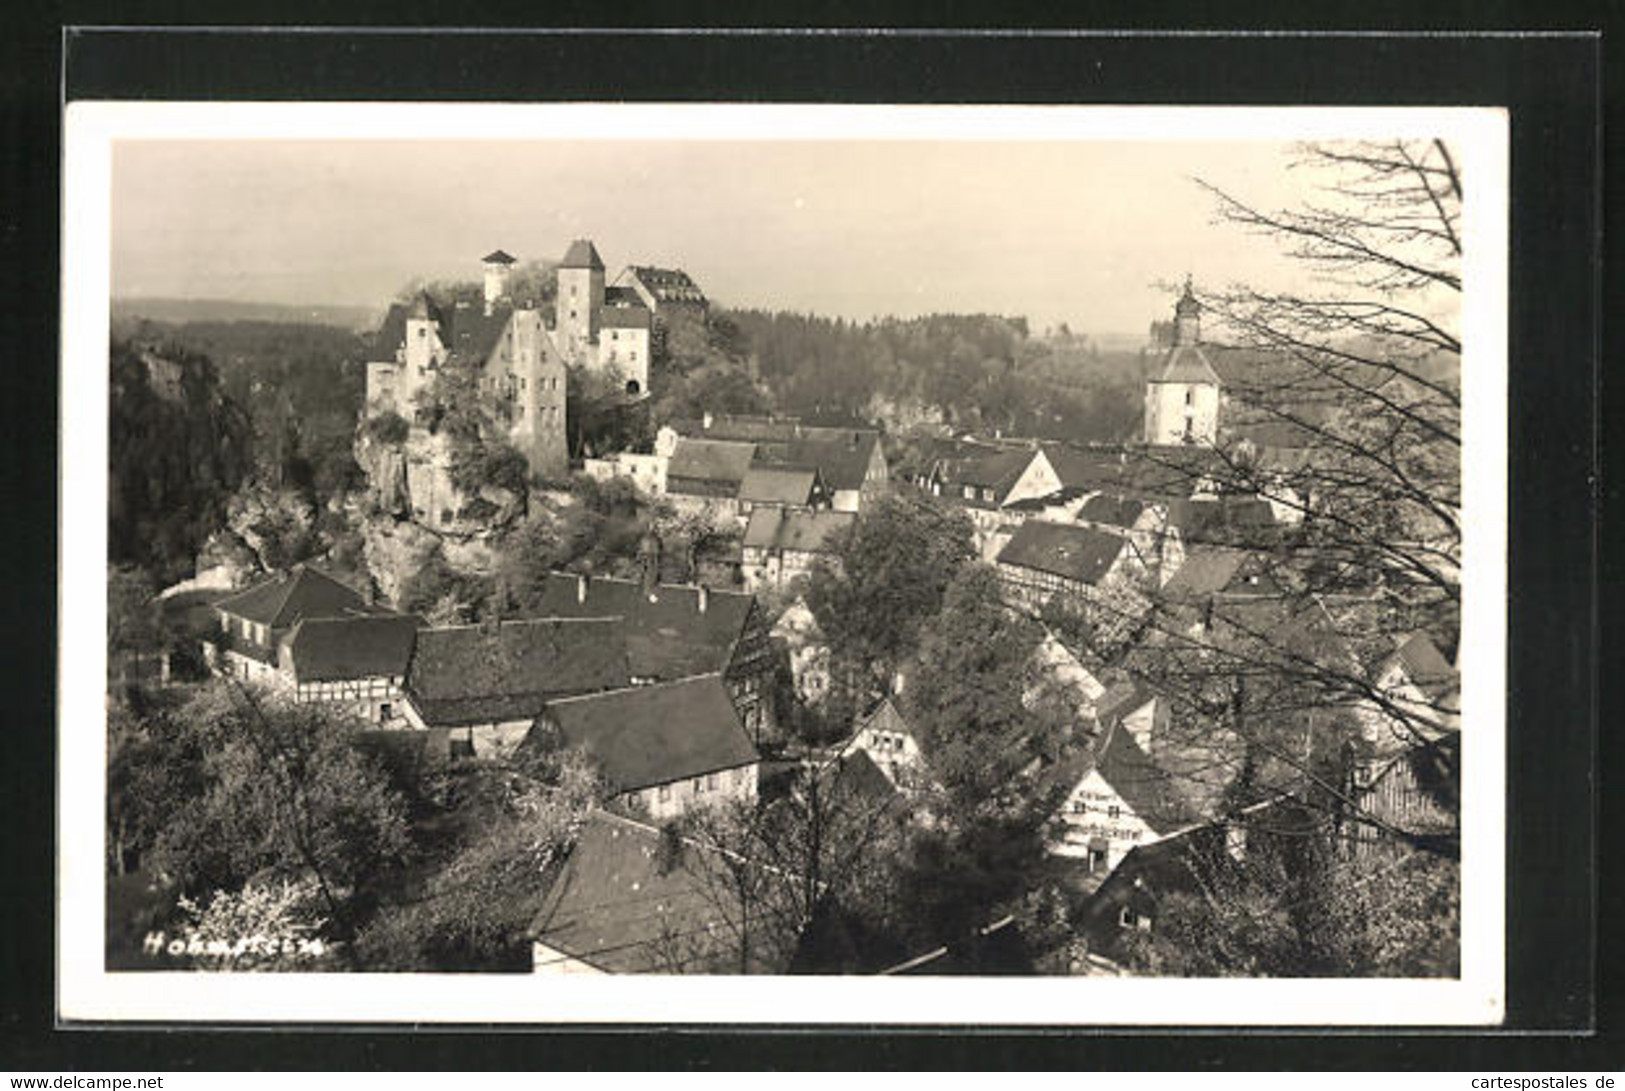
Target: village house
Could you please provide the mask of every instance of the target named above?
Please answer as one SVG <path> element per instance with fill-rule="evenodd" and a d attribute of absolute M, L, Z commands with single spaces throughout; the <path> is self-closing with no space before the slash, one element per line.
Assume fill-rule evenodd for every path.
<path fill-rule="evenodd" d="M 1042 447 L 1031 445 L 967 457 L 939 459 L 922 478 L 921 488 L 967 514 L 973 524 L 977 549 L 983 560 L 994 560 L 1017 526 L 1044 509 L 1043 501 L 1061 492 L 1062 484 Z"/>
<path fill-rule="evenodd" d="M 1235 735 L 1215 730 L 1196 737 L 1175 737 L 1168 722 L 1166 705 L 1142 690 L 1102 714 L 1103 735 L 1097 747 L 1047 771 L 1045 782 L 1070 786 L 1056 818 L 1057 831 L 1047 846 L 1053 855 L 1080 859 L 1089 874 L 1103 874 L 1115 868 L 1132 848 L 1157 841 L 1216 818 L 1222 797 L 1242 768 L 1242 747 Z"/>
<path fill-rule="evenodd" d="M 841 536 L 851 528 L 857 517 L 848 512 L 797 510 L 775 506 L 759 508 L 752 512 L 742 541 L 742 573 L 746 589 L 753 592 L 765 588 L 779 589 L 806 575 L 820 557 L 831 558 Z"/>
<path fill-rule="evenodd" d="M 588 457 L 583 460 L 583 473 L 601 482 L 621 478 L 631 481 L 647 497 L 656 498 L 666 495 L 669 457 L 657 454 L 622 451 L 599 458 Z"/>
<path fill-rule="evenodd" d="M 844 759 L 863 752 L 882 771 L 894 786 L 908 788 L 917 785 L 924 774 L 923 754 L 916 734 L 899 710 L 896 698 L 887 696 L 859 721 L 852 737 L 841 749 L 840 756 Z"/>
<path fill-rule="evenodd" d="M 305 619 L 341 619 L 394 614 L 386 608 L 373 605 L 368 597 L 312 567 L 302 564 L 213 603 L 220 631 L 203 642 L 203 659 L 214 669 L 237 678 L 279 685 L 292 683 L 293 675 L 282 672 L 282 647 L 299 622 Z"/>
<path fill-rule="evenodd" d="M 674 444 L 677 437 L 753 444 L 756 465 L 818 470 L 829 493 L 831 506 L 838 511 L 859 512 L 890 490 L 889 469 L 877 431 L 857 425 L 839 426 L 803 424 L 799 419 L 707 414 L 699 419 L 677 419 L 662 428 L 655 450 Z"/>
<path fill-rule="evenodd" d="M 1058 710 L 1071 718 L 1075 726 L 1087 731 L 1093 730 L 1098 718 L 1098 703 L 1107 692 L 1107 688 L 1081 658 L 1048 628 L 1034 653 L 1035 676 L 1023 693 L 1022 703 L 1030 712 L 1048 708 Z"/>
<path fill-rule="evenodd" d="M 775 645 L 783 649 L 789 663 L 793 685 L 797 699 L 808 708 L 819 708 L 828 695 L 830 684 L 830 647 L 803 595 L 799 597 L 785 609 L 769 631 Z"/>
<path fill-rule="evenodd" d="M 1144 565 L 1129 548 L 1125 536 L 1076 525 L 1031 520 L 1022 524 L 998 554 L 996 565 L 1006 601 L 1013 607 L 1036 613 L 1054 598 L 1074 609 L 1100 603 L 1111 609 L 1137 608 L 1137 586 L 1145 577 Z"/>
<path fill-rule="evenodd" d="M 740 487 L 751 468 L 755 453 L 754 445 L 741 442 L 685 438 L 676 439 L 665 474 L 666 494 L 675 509 L 687 514 L 708 518 L 719 525 L 737 521 L 740 516 L 738 499 Z"/>
<path fill-rule="evenodd" d="M 727 801 L 754 801 L 757 792 L 760 757 L 742 725 L 720 674 L 712 673 L 674 681 L 548 701 L 523 745 L 527 748 L 576 748 L 589 754 L 611 787 L 606 802 L 622 806 L 630 813 L 663 822 L 700 807 Z"/>
<path fill-rule="evenodd" d="M 544 707 L 555 698 L 624 687 L 630 684 L 627 639 L 621 619 L 600 616 L 592 619 L 550 617 L 418 630 L 406 680 L 406 726 L 443 735 L 453 756 L 505 758 L 512 754 Z"/>
<path fill-rule="evenodd" d="M 551 572 L 542 586 L 536 611 L 539 616 L 558 618 L 622 618 L 630 680 L 635 684 L 669 681 L 720 671 L 750 736 L 757 744 L 776 735 L 778 729 L 771 704 L 775 659 L 766 621 L 752 594 L 689 586 Z"/>
<path fill-rule="evenodd" d="M 398 725 L 404 716 L 404 684 L 421 621 L 420 617 L 386 614 L 366 617 L 300 618 L 279 648 L 279 671 L 291 681 L 296 701 L 337 705 L 380 726 Z"/>
<path fill-rule="evenodd" d="M 806 468 L 753 465 L 741 480 L 737 497 L 740 516 L 748 518 L 759 508 L 791 509 L 813 511 L 828 509 L 832 502 L 831 494 L 817 468 Z"/>
<path fill-rule="evenodd" d="M 750 923 L 729 868 L 750 867 L 688 837 L 672 837 L 645 821 L 597 809 L 587 817 L 574 848 L 543 901 L 530 929 L 533 973 L 543 975 L 661 973 L 776 973 L 786 969 L 790 953 L 775 951 L 759 933 L 755 943 L 742 942 Z"/>

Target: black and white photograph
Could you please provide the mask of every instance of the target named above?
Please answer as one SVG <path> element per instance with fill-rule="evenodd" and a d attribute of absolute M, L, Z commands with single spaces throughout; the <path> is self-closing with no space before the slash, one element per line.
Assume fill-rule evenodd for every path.
<path fill-rule="evenodd" d="M 68 110 L 65 378 L 64 555 L 61 824 L 63 1012 L 108 1019 L 844 1020 L 1496 1023 L 1503 1015 L 1506 115 L 1497 110 L 81 103 Z"/>

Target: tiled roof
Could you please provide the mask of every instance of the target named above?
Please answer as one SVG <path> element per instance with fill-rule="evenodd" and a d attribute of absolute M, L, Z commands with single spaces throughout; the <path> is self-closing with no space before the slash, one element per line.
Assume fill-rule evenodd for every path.
<path fill-rule="evenodd" d="M 485 315 L 483 307 L 471 306 L 457 306 L 447 312 L 441 323 L 441 339 L 448 351 L 463 360 L 476 363 L 482 362 L 490 355 L 507 326 L 511 313 L 511 307 L 499 306 L 489 315 Z"/>
<path fill-rule="evenodd" d="M 1225 590 L 1236 576 L 1248 554 L 1242 549 L 1221 546 L 1195 545 L 1188 549 L 1181 564 L 1163 588 L 1164 595 L 1172 600 L 1202 598 Z"/>
<path fill-rule="evenodd" d="M 605 288 L 604 304 L 606 308 L 627 307 L 636 307 L 643 309 L 642 297 L 631 287 L 611 285 Z"/>
<path fill-rule="evenodd" d="M 1093 585 L 1107 572 L 1125 547 L 1127 539 L 1122 536 L 1087 527 L 1034 520 L 1029 520 L 1020 526 L 998 555 L 997 563 L 1017 566 L 1055 575 L 1073 581 Z"/>
<path fill-rule="evenodd" d="M 1217 453 L 1207 448 L 1192 446 L 1168 447 L 1107 447 L 1081 448 L 1063 444 L 1045 444 L 1044 451 L 1063 486 L 1146 500 L 1165 500 L 1190 496 L 1203 474 L 1217 467 L 1221 460 Z"/>
<path fill-rule="evenodd" d="M 517 260 L 511 255 L 498 248 L 481 259 L 483 263 L 493 263 L 507 265 L 514 264 Z"/>
<path fill-rule="evenodd" d="M 559 729 L 564 745 L 585 750 L 597 760 L 608 780 L 620 790 L 631 791 L 759 762 L 759 756 L 745 732 L 721 675 L 713 673 L 658 684 L 638 686 L 550 701 L 544 716 Z"/>
<path fill-rule="evenodd" d="M 384 608 L 369 606 L 360 593 L 311 567 L 300 565 L 290 571 L 270 578 L 248 589 L 216 602 L 215 609 L 276 629 L 287 628 L 303 618 L 330 618 L 391 613 Z"/>
<path fill-rule="evenodd" d="M 1413 634 L 1399 645 L 1395 654 L 1412 683 L 1431 696 L 1437 696 L 1448 691 L 1456 682 L 1456 671 L 1428 635 L 1420 631 Z"/>
<path fill-rule="evenodd" d="M 817 469 L 831 490 L 854 490 L 861 487 L 867 475 L 870 460 L 879 443 L 878 433 L 867 430 L 837 431 L 818 429 L 816 434 L 783 442 L 763 442 L 757 446 L 757 461 L 761 464 L 796 466 Z"/>
<path fill-rule="evenodd" d="M 1132 498 L 1101 493 L 1092 497 L 1083 504 L 1077 516 L 1079 520 L 1127 528 L 1131 528 L 1147 506 L 1141 501 Z"/>
<path fill-rule="evenodd" d="M 571 244 L 560 263 L 560 268 L 581 268 L 603 270 L 603 262 L 590 239 L 578 239 Z"/>
<path fill-rule="evenodd" d="M 870 729 L 888 732 L 913 735 L 913 731 L 897 706 L 896 700 L 892 697 L 888 696 L 866 714 L 857 726 L 855 733 Z"/>
<path fill-rule="evenodd" d="M 835 536 L 852 526 L 856 518 L 855 513 L 831 511 L 813 512 L 788 510 L 777 506 L 753 509 L 741 544 L 746 548 L 775 549 L 810 553 L 827 552 L 833 549 Z"/>
<path fill-rule="evenodd" d="M 1094 767 L 1127 805 L 1159 835 L 1214 818 L 1218 802 L 1240 769 L 1240 753 L 1228 736 L 1189 741 L 1182 746 L 1154 739 L 1155 759 L 1139 746 L 1131 732 L 1118 723 L 1110 727 Z"/>
<path fill-rule="evenodd" d="M 1219 545 L 1254 544 L 1265 542 L 1276 525 L 1274 511 L 1268 501 L 1259 497 L 1224 497 L 1226 498 L 1176 500 L 1169 504 L 1168 524 L 1178 529 L 1185 543 L 1196 542 Z"/>
<path fill-rule="evenodd" d="M 641 678 L 674 679 L 726 668 L 750 614 L 753 595 L 709 589 L 704 612 L 699 611 L 699 588 L 659 584 L 650 595 L 635 581 L 552 573 L 543 586 L 537 613 L 554 617 L 622 617 L 631 674 Z M 584 598 L 578 593 L 583 578 L 587 584 Z"/>
<path fill-rule="evenodd" d="M 530 937 L 548 947 L 610 973 L 739 972 L 738 924 L 744 917 L 718 854 L 686 839 L 680 841 L 677 861 L 662 859 L 660 830 L 639 822 L 600 811 L 589 815 L 566 865 L 545 897 L 530 930 Z M 783 967 L 756 963 L 750 969 L 770 972 Z M 762 944 L 747 949 L 760 959 Z"/>
<path fill-rule="evenodd" d="M 667 469 L 668 487 L 674 479 L 688 479 L 737 485 L 749 470 L 755 450 L 752 444 L 727 441 L 678 438 Z M 680 487 L 670 491 L 681 491 Z"/>
<path fill-rule="evenodd" d="M 752 466 L 741 481 L 738 495 L 740 500 L 755 503 L 775 503 L 804 506 L 810 502 L 817 477 L 817 470 L 790 467 Z"/>
<path fill-rule="evenodd" d="M 289 641 L 295 676 L 298 682 L 353 680 L 378 677 L 405 677 L 411 656 L 416 632 L 423 622 L 415 616 L 382 615 L 365 617 L 304 619 L 295 626 Z"/>
<path fill-rule="evenodd" d="M 550 698 L 624 686 L 629 683 L 626 636 L 620 619 L 602 616 L 592 619 L 542 619 L 505 621 L 493 628 L 475 625 L 418 630 L 406 684 L 423 719 L 436 726 L 521 719 L 535 716 Z"/>

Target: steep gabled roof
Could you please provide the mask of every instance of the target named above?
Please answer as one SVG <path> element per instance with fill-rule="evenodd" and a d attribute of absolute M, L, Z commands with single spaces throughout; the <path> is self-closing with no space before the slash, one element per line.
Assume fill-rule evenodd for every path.
<path fill-rule="evenodd" d="M 632 675 L 642 678 L 673 679 L 725 669 L 749 617 L 754 598 L 751 594 L 714 590 L 706 591 L 704 612 L 700 610 L 700 590 L 696 587 L 658 585 L 648 594 L 637 581 L 551 573 L 543 585 L 537 613 L 559 618 L 620 616 Z"/>
<path fill-rule="evenodd" d="M 1399 643 L 1394 655 L 1413 684 L 1426 695 L 1435 698 L 1447 692 L 1457 684 L 1457 672 L 1426 632 L 1417 631 Z"/>
<path fill-rule="evenodd" d="M 1200 544 L 1187 549 L 1183 561 L 1163 588 L 1164 597 L 1174 600 L 1192 600 L 1204 598 L 1225 590 L 1236 577 L 1248 555 L 1244 549 Z"/>
<path fill-rule="evenodd" d="M 512 313 L 511 306 L 499 305 L 487 316 L 481 306 L 455 306 L 445 313 L 440 330 L 442 342 L 450 353 L 462 360 L 473 363 L 483 362 L 496 347 L 501 336 L 506 329 Z"/>
<path fill-rule="evenodd" d="M 1108 729 L 1094 768 L 1134 812 L 1160 835 L 1215 818 L 1220 801 L 1241 768 L 1239 740 L 1229 734 L 1216 731 L 1199 739 L 1174 740 L 1154 737 L 1155 757 L 1141 748 L 1129 730 L 1116 721 Z"/>
<path fill-rule="evenodd" d="M 800 437 L 784 442 L 762 442 L 757 447 L 757 463 L 815 468 L 819 471 L 829 488 L 839 491 L 859 489 L 864 483 L 872 457 L 879 444 L 878 432 L 863 429 L 843 430 L 815 429 L 810 436 L 805 429 Z"/>
<path fill-rule="evenodd" d="M 811 501 L 818 478 L 818 470 L 793 467 L 761 466 L 750 467 L 741 482 L 738 496 L 741 501 L 756 503 L 774 503 L 792 505 L 806 505 Z"/>
<path fill-rule="evenodd" d="M 856 727 L 854 734 L 870 729 L 914 736 L 913 730 L 898 708 L 894 697 L 888 696 L 866 714 Z"/>
<path fill-rule="evenodd" d="M 729 441 L 695 439 L 684 437 L 678 439 L 669 462 L 667 473 L 668 482 L 678 479 L 690 479 L 738 486 L 750 468 L 756 450 L 752 444 Z"/>
<path fill-rule="evenodd" d="M 1029 520 L 1020 526 L 998 555 L 997 563 L 1021 567 L 1058 576 L 1068 580 L 1093 585 L 1107 573 L 1127 544 L 1126 537 L 1088 527 L 1034 520 Z"/>
<path fill-rule="evenodd" d="M 650 825 L 597 810 L 588 816 L 566 865 L 544 899 L 528 934 L 540 944 L 609 973 L 726 973 L 739 971 L 739 925 L 744 915 L 719 854 L 689 839 L 678 840 L 676 860 L 661 853 L 661 832 Z M 754 960 L 750 970 L 772 972 L 783 968 L 761 961 L 764 944 L 747 947 Z"/>
<path fill-rule="evenodd" d="M 560 263 L 560 268 L 577 268 L 603 270 L 604 266 L 602 260 L 591 241 L 587 239 L 577 239 L 571 244 Z"/>
<path fill-rule="evenodd" d="M 1077 517 L 1080 521 L 1099 523 L 1126 528 L 1132 527 L 1146 507 L 1143 501 L 1128 497 L 1100 493 L 1090 498 L 1082 505 Z"/>
<path fill-rule="evenodd" d="M 386 609 L 368 605 L 361 594 L 316 569 L 297 564 L 291 571 L 270 578 L 250 588 L 216 602 L 215 609 L 276 629 L 287 628 L 303 618 L 333 618 L 391 613 Z"/>
<path fill-rule="evenodd" d="M 380 615 L 376 616 L 335 618 L 306 618 L 296 624 L 290 636 L 289 645 L 296 680 L 301 683 L 352 680 L 379 677 L 405 677 L 412 653 L 417 629 L 423 624 L 421 618 L 405 615 Z"/>
<path fill-rule="evenodd" d="M 1220 545 L 1257 544 L 1267 541 L 1276 524 L 1274 511 L 1268 501 L 1260 497 L 1234 497 L 1176 500 L 1169 504 L 1168 523 L 1179 531 L 1183 541 Z"/>
<path fill-rule="evenodd" d="M 718 672 L 680 680 L 548 701 L 545 716 L 559 731 L 564 745 L 585 750 L 596 759 L 609 781 L 622 791 L 632 791 L 751 764 L 760 760 L 740 721 L 727 688 Z"/>
<path fill-rule="evenodd" d="M 600 313 L 600 327 L 607 329 L 649 329 L 651 324 L 651 316 L 649 311 L 640 305 L 617 305 L 604 307 Z"/>
<path fill-rule="evenodd" d="M 813 553 L 832 551 L 835 537 L 852 526 L 856 518 L 855 513 L 827 511 L 816 512 L 789 510 L 777 507 L 762 507 L 752 511 L 742 542 L 744 548 L 775 549 Z"/>
<path fill-rule="evenodd" d="M 549 618 L 505 621 L 495 628 L 475 625 L 418 630 L 406 684 L 422 717 L 434 727 L 535 717 L 550 698 L 625 686 L 630 682 L 625 634 L 620 619 L 601 617 L 593 619 Z"/>

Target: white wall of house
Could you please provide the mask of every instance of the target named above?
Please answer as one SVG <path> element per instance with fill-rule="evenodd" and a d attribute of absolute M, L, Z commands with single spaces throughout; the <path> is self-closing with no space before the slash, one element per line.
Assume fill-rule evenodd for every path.
<path fill-rule="evenodd" d="M 532 973 L 539 975 L 597 975 L 605 972 L 596 967 L 538 941 L 532 941 Z"/>
<path fill-rule="evenodd" d="M 676 817 L 692 810 L 728 800 L 753 801 L 758 796 L 759 762 L 731 769 L 715 771 L 660 785 L 647 786 L 617 797 L 635 812 L 660 821 Z"/>
<path fill-rule="evenodd" d="M 1050 495 L 1059 490 L 1063 485 L 1043 450 L 1038 450 L 1001 503 L 1005 505 Z"/>
<path fill-rule="evenodd" d="M 922 766 L 923 756 L 916 740 L 910 732 L 891 730 L 876 726 L 866 726 L 857 732 L 842 750 L 842 756 L 848 756 L 860 750 L 864 751 L 869 757 L 895 785 L 908 781 Z"/>
<path fill-rule="evenodd" d="M 1159 836 L 1122 798 L 1097 770 L 1091 770 L 1070 793 L 1059 814 L 1061 829 L 1051 840 L 1048 847 L 1051 854 L 1089 860 L 1091 842 L 1105 841 L 1105 855 L 1091 860 L 1093 872 L 1113 869 L 1132 848 L 1159 840 Z"/>

